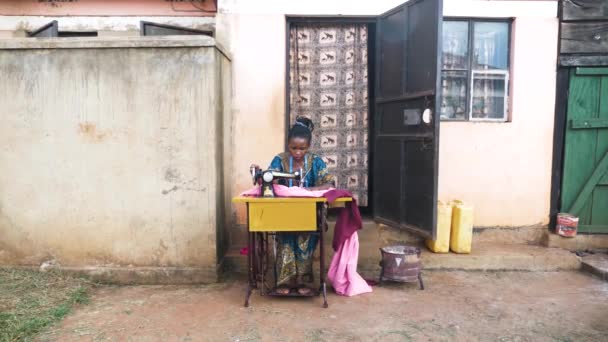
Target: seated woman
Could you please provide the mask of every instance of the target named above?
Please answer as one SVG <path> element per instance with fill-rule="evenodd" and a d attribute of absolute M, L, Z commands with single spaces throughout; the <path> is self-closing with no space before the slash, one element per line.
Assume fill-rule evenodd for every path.
<path fill-rule="evenodd" d="M 283 172 L 293 172 L 302 168 L 303 172 L 302 185 L 310 190 L 326 190 L 335 186 L 334 177 L 328 173 L 325 162 L 317 155 L 308 152 L 311 142 L 314 126 L 311 120 L 305 117 L 298 117 L 295 123 L 291 128 L 288 135 L 288 151 L 277 155 L 272 161 L 269 168 Z M 303 284 L 313 282 L 312 264 L 314 252 L 318 241 L 318 236 L 302 233 L 279 233 L 277 237 L 277 294 L 290 294 L 291 288 L 296 287 L 299 294 L 304 295 L 309 295 L 313 291 Z M 296 185 L 291 181 L 280 180 L 280 184 L 288 186 Z"/>

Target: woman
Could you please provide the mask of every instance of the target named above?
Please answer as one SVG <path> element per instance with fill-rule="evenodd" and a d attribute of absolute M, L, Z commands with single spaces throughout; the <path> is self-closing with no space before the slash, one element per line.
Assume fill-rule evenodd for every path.
<path fill-rule="evenodd" d="M 310 190 L 326 190 L 335 186 L 334 177 L 327 172 L 326 164 L 319 156 L 309 153 L 314 126 L 311 120 L 305 117 L 298 117 L 288 133 L 288 151 L 278 155 L 272 160 L 269 169 L 285 172 L 292 172 L 303 169 L 302 185 Z M 316 235 L 296 233 L 279 233 L 277 237 L 277 281 L 278 287 L 275 291 L 280 294 L 289 294 L 292 287 L 296 286 L 299 294 L 304 295 L 310 294 L 312 290 L 303 284 L 313 281 L 312 266 L 313 256 L 318 240 Z M 291 181 L 281 180 L 280 183 L 287 186 L 296 185 Z"/>

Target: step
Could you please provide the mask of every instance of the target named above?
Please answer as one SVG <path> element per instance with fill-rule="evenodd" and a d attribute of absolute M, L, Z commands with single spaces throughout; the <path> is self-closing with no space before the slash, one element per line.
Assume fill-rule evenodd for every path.
<path fill-rule="evenodd" d="M 544 238 L 542 244 L 548 247 L 555 247 L 575 251 L 579 251 L 599 249 L 608 249 L 608 234 L 579 234 L 574 237 L 563 237 L 549 231 Z"/>
<path fill-rule="evenodd" d="M 580 258 L 575 254 L 563 249 L 521 244 L 503 244 L 495 243 L 479 243 L 474 246 L 471 254 L 457 254 L 453 253 L 443 254 L 437 254 L 424 249 L 422 258 L 425 262 L 425 268 L 432 269 L 498 271 L 551 271 L 574 270 L 580 269 L 581 265 Z"/>
<path fill-rule="evenodd" d="M 439 254 L 433 253 L 422 246 L 422 259 L 424 270 L 451 270 L 484 271 L 552 271 L 577 270 L 581 268 L 581 259 L 575 254 L 563 249 L 521 244 L 480 243 L 474 244 L 472 254 L 457 254 L 453 253 Z M 380 269 L 379 263 L 381 254 L 374 247 L 375 251 L 360 251 L 360 255 L 368 255 L 359 259 L 358 269 L 364 276 L 373 277 L 379 273 Z M 224 262 L 226 272 L 241 273 L 246 273 L 246 256 L 240 255 L 239 249 L 231 249 L 226 255 Z M 327 264 L 329 264 L 332 254 L 327 248 Z"/>
<path fill-rule="evenodd" d="M 604 253 L 597 253 L 595 254 L 587 255 L 582 257 L 582 269 L 593 274 L 606 281 L 608 281 L 608 254 Z"/>

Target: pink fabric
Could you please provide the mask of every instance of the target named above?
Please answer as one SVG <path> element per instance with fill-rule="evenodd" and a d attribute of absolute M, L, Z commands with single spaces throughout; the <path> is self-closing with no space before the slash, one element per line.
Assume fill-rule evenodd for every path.
<path fill-rule="evenodd" d="M 274 184 L 274 192 L 277 197 L 293 197 L 316 198 L 322 197 L 325 193 L 331 190 L 319 190 L 311 191 L 304 188 L 296 187 L 289 187 L 278 184 Z M 253 188 L 243 192 L 240 196 L 257 197 L 260 195 L 260 186 L 258 185 Z"/>
<path fill-rule="evenodd" d="M 328 272 L 327 277 L 338 295 L 351 296 L 372 292 L 372 288 L 367 283 L 357 272 L 358 254 L 359 246 L 358 235 L 356 230 L 349 238 L 345 240 L 333 257 Z"/>
<path fill-rule="evenodd" d="M 347 202 L 344 209 L 339 212 L 334 230 L 334 236 L 332 242 L 332 249 L 337 252 L 340 247 L 353 233 L 362 228 L 362 222 L 359 210 L 355 198 L 352 198 L 352 202 Z M 336 199 L 342 197 L 352 197 L 352 195 L 349 191 L 337 189 L 329 191 L 323 196 L 331 203 Z"/>

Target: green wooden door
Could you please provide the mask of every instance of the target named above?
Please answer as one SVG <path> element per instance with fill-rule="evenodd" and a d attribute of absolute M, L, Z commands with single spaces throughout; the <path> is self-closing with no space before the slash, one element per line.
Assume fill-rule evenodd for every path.
<path fill-rule="evenodd" d="M 579 216 L 579 232 L 594 233 L 608 233 L 608 68 L 573 68 L 570 77 L 565 144 L 564 164 L 561 199 L 561 211 Z"/>

